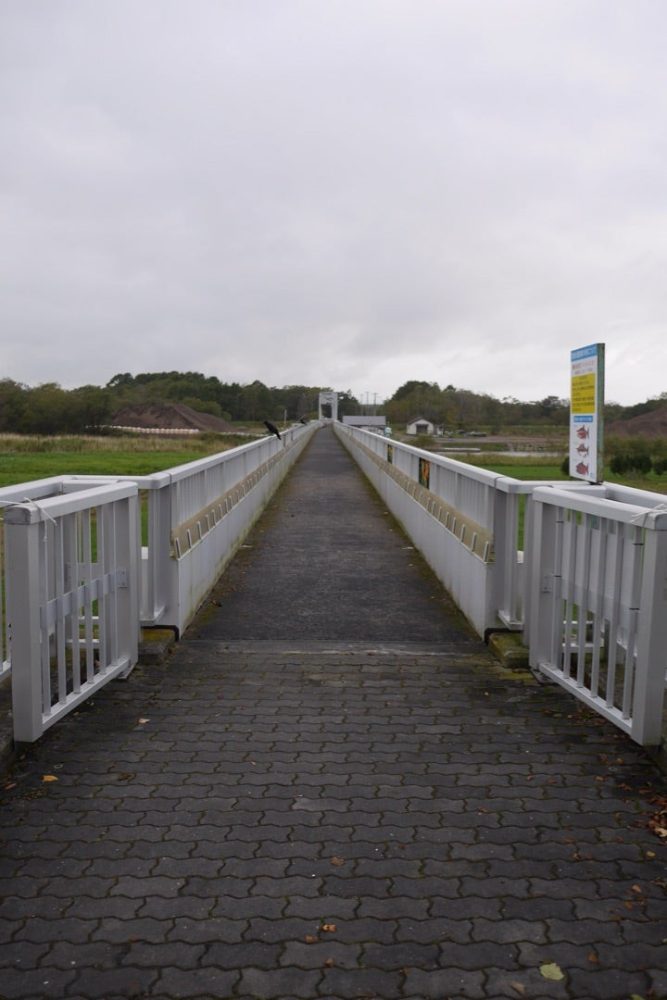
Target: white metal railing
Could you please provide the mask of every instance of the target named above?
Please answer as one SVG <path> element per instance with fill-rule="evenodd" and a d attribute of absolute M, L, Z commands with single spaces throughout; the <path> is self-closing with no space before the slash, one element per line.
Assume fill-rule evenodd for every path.
<path fill-rule="evenodd" d="M 336 431 L 479 633 L 502 623 L 523 630 L 533 667 L 560 683 L 642 743 L 656 742 L 662 705 L 667 637 L 667 517 L 664 496 L 607 484 L 522 482 L 337 423 Z M 16 698 L 32 707 L 15 708 L 21 739 L 31 739 L 104 681 L 131 667 L 138 623 L 184 628 L 318 424 L 290 428 L 279 442 L 274 436 L 148 477 L 58 477 L 0 490 L 5 522 L 4 544 L 6 625 L 2 630 L 3 670 L 14 662 Z M 526 506 L 523 541 L 519 529 L 522 504 Z"/>
<path fill-rule="evenodd" d="M 664 495 L 608 484 L 594 485 L 564 481 L 521 481 L 491 473 L 358 429 L 336 425 L 335 430 L 479 634 L 500 624 L 522 631 L 532 667 L 559 683 L 644 745 L 660 742 L 667 654 L 667 509 Z M 523 505 L 523 539 L 519 529 Z"/>
<path fill-rule="evenodd" d="M 660 495 L 605 485 L 592 488 L 597 496 L 563 489 L 537 488 L 532 495 L 533 506 L 530 575 L 533 593 L 530 616 L 530 663 L 644 745 L 658 744 L 661 738 L 667 644 L 667 507 Z"/>
<path fill-rule="evenodd" d="M 0 679 L 11 671 L 8 624 L 6 610 L 6 564 L 3 521 L 5 509 L 10 506 L 26 501 L 31 497 L 35 500 L 62 493 L 64 477 L 51 477 L 25 484 L 0 489 Z"/>
<path fill-rule="evenodd" d="M 523 580 L 519 573 L 518 530 L 520 482 L 477 467 L 404 444 L 361 429 L 335 424 L 335 430 L 457 603 L 480 634 L 500 624 L 499 615 L 505 608 L 515 627 L 520 627 L 518 616 L 523 603 L 521 592 Z"/>
<path fill-rule="evenodd" d="M 152 476 L 132 477 L 59 476 L 0 489 L 0 508 L 4 514 L 0 538 L 1 582 L 0 588 L 2 675 L 11 672 L 15 739 L 29 742 L 114 676 L 125 675 L 137 661 L 139 624 L 159 624 L 183 630 L 279 483 L 319 424 L 287 428 L 280 441 L 274 435 Z"/>
<path fill-rule="evenodd" d="M 281 432 L 281 440 L 272 435 L 162 472 L 140 477 L 108 477 L 108 481 L 132 481 L 138 486 L 142 503 L 141 625 L 172 627 L 180 633 L 189 623 L 201 602 L 241 543 L 243 538 L 269 498 L 320 424 L 312 422 L 306 425 L 298 424 Z M 71 477 L 71 482 L 86 483 L 92 477 Z"/>
<path fill-rule="evenodd" d="M 4 510 L 4 539 L 6 566 L 6 611 L 8 638 L 13 665 L 12 688 L 14 731 L 16 741 L 32 741 L 112 678 L 129 671 L 137 663 L 139 598 L 137 489 L 135 484 L 105 484 L 67 494 L 62 483 L 51 483 L 61 492 L 12 504 Z"/>

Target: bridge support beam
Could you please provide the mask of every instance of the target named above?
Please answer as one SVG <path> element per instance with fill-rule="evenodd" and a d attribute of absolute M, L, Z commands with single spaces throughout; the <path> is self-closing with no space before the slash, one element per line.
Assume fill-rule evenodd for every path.
<path fill-rule="evenodd" d="M 319 394 L 318 409 L 318 420 L 325 420 L 329 419 L 335 423 L 338 419 L 338 396 L 337 392 L 331 391 L 324 391 Z M 330 418 L 324 416 L 322 410 L 323 406 L 330 407 Z"/>

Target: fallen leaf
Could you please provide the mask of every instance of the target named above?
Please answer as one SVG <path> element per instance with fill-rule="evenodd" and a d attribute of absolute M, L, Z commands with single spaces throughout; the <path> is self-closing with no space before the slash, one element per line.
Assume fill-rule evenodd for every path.
<path fill-rule="evenodd" d="M 317 936 L 313 935 L 306 935 L 305 940 L 306 943 L 311 944 L 315 943 L 319 940 Z"/>
<path fill-rule="evenodd" d="M 325 960 L 323 964 L 325 968 L 330 968 L 334 967 L 334 960 L 330 958 L 329 958 Z"/>
<path fill-rule="evenodd" d="M 331 864 L 338 867 L 342 866 L 346 863 L 345 859 L 335 856 L 330 859 Z"/>
<path fill-rule="evenodd" d="M 139 725 L 143 725 L 147 724 L 150 720 L 147 718 L 139 718 L 138 723 Z"/>
<path fill-rule="evenodd" d="M 656 857 L 656 853 L 652 851 L 648 850 L 645 853 L 645 857 L 648 859 L 653 859 Z M 14 786 L 10 786 L 8 787 L 12 787 Z"/>
<path fill-rule="evenodd" d="M 591 951 L 587 957 L 589 962 L 595 964 L 599 964 L 599 957 L 595 951 Z"/>
<path fill-rule="evenodd" d="M 642 894 L 642 890 L 640 886 L 636 884 L 633 884 L 631 888 L 634 893 L 638 894 Z"/>
<path fill-rule="evenodd" d="M 47 774 L 42 776 L 42 782 L 47 783 L 56 782 L 59 780 L 57 776 L 51 774 Z"/>
<path fill-rule="evenodd" d="M 521 995 L 525 994 L 526 987 L 521 983 L 517 981 L 513 981 L 509 983 L 511 988 Z"/>
<path fill-rule="evenodd" d="M 630 997 L 630 1000 L 643 1000 L 645 999 L 641 996 L 633 993 Z"/>
<path fill-rule="evenodd" d="M 326 923 L 321 926 L 321 931 L 331 933 L 336 932 L 337 928 L 336 924 Z"/>
<path fill-rule="evenodd" d="M 9 782 L 11 783 L 7 783 L 4 787 L 4 790 L 10 790 L 16 787 L 18 783 L 14 782 Z"/>
<path fill-rule="evenodd" d="M 559 966 L 555 963 L 546 963 L 540 966 L 540 974 L 546 979 L 554 981 L 559 981 L 565 978 L 563 973 Z"/>

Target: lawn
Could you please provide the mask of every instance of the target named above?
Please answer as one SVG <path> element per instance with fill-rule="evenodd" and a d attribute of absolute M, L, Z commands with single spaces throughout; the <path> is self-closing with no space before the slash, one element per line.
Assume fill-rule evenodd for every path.
<path fill-rule="evenodd" d="M 48 438 L 8 436 L 0 436 L 0 487 L 60 475 L 146 475 L 199 459 L 207 455 L 224 451 L 241 443 L 248 443 L 248 438 L 205 435 L 195 438 L 149 438 L 145 436 L 134 438 L 118 437 L 88 438 L 74 437 Z"/>
<path fill-rule="evenodd" d="M 542 459 L 535 457 L 520 458 L 512 455 L 473 455 L 466 456 L 467 463 L 504 475 L 523 480 L 544 480 L 571 481 L 562 472 L 560 462 L 554 463 L 553 459 L 546 457 Z M 659 476 L 653 473 L 646 475 L 635 474 L 615 475 L 605 468 L 604 481 L 653 492 L 667 493 L 667 475 Z"/>

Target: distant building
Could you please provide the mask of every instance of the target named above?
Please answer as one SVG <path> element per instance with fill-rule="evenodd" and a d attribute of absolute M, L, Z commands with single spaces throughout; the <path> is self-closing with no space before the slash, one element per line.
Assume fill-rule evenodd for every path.
<path fill-rule="evenodd" d="M 386 425 L 386 416 L 382 415 L 377 416 L 363 415 L 346 416 L 342 418 L 342 423 L 352 426 L 378 430 L 382 430 Z"/>
<path fill-rule="evenodd" d="M 420 435 L 443 435 L 443 425 L 435 425 L 432 421 L 418 417 L 408 422 L 406 429 L 406 433 L 413 436 Z"/>

